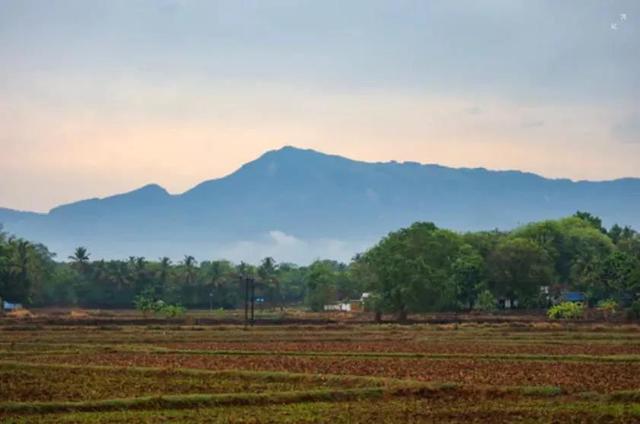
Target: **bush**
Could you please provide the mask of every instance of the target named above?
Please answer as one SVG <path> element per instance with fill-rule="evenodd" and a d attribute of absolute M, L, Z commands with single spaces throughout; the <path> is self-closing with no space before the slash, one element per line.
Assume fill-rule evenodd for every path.
<path fill-rule="evenodd" d="M 492 312 L 496 310 L 497 299 L 495 297 L 489 290 L 483 290 L 478 296 L 476 300 L 475 309 L 482 311 L 488 312 Z"/>
<path fill-rule="evenodd" d="M 578 319 L 583 317 L 584 313 L 584 306 L 580 303 L 564 302 L 557 305 L 551 307 L 547 312 L 547 316 L 551 319 Z"/>
<path fill-rule="evenodd" d="M 186 310 L 184 307 L 178 304 L 173 305 L 167 303 L 162 300 L 154 300 L 152 296 L 151 297 L 147 291 L 135 297 L 134 304 L 136 309 L 142 312 L 145 317 L 147 317 L 149 313 L 161 314 L 169 318 L 177 317 L 184 314 Z"/>
<path fill-rule="evenodd" d="M 602 310 L 604 312 L 609 314 L 613 314 L 618 311 L 619 307 L 618 303 L 613 299 L 609 299 L 601 301 L 598 304 L 598 308 Z"/>
<path fill-rule="evenodd" d="M 187 309 L 180 305 L 164 305 L 160 310 L 159 312 L 164 315 L 168 318 L 172 318 L 183 315 L 186 311 L 186 310 Z"/>
<path fill-rule="evenodd" d="M 150 312 L 157 312 L 158 308 L 158 303 L 150 296 L 144 293 L 135 297 L 134 301 L 134 305 L 136 309 L 140 311 L 146 318 Z"/>
<path fill-rule="evenodd" d="M 606 299 L 598 303 L 598 308 L 603 314 L 605 319 L 607 320 L 618 311 L 619 307 L 618 303 L 613 299 Z"/>

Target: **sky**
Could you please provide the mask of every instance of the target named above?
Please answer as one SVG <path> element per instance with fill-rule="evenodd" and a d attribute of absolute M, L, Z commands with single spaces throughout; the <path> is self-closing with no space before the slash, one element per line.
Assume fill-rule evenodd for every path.
<path fill-rule="evenodd" d="M 0 0 L 0 207 L 38 211 L 76 200 L 128 191 L 153 181 L 178 194 L 207 179 L 222 177 L 268 150 L 289 144 L 368 161 L 414 161 L 460 167 L 527 170 L 549 177 L 599 180 L 640 175 L 640 2 L 633 0 L 475 0 L 409 1 L 159 0 Z"/>

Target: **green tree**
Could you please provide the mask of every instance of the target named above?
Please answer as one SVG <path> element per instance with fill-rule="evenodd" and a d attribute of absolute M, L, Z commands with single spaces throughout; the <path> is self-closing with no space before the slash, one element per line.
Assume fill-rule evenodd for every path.
<path fill-rule="evenodd" d="M 521 305 L 535 305 L 539 299 L 541 286 L 548 286 L 552 283 L 553 265 L 546 251 L 536 243 L 527 239 L 514 237 L 506 239 L 499 244 L 490 256 L 488 261 L 489 285 L 492 292 L 499 296 L 514 300 L 518 300 Z"/>
<path fill-rule="evenodd" d="M 222 260 L 210 262 L 206 264 L 201 264 L 201 268 L 205 269 L 206 275 L 205 277 L 209 283 L 207 287 L 208 292 L 207 295 L 211 298 L 212 306 L 228 309 L 238 306 L 241 302 L 240 292 L 237 285 L 235 285 L 233 279 L 234 271 L 233 266 L 230 262 Z"/>
<path fill-rule="evenodd" d="M 130 262 L 132 279 L 134 283 L 134 287 L 135 293 L 141 293 L 150 289 L 155 293 L 155 288 L 150 287 L 152 286 L 151 279 L 147 269 L 147 260 L 143 257 L 134 257 Z"/>
<path fill-rule="evenodd" d="M 307 287 L 306 302 L 312 311 L 322 311 L 325 305 L 336 301 L 336 275 L 330 264 L 326 261 L 315 261 L 309 268 L 308 280 Z"/>
<path fill-rule="evenodd" d="M 43 287 L 49 279 L 54 267 L 52 259 L 53 255 L 42 244 L 33 244 L 25 240 L 14 237 L 7 237 L 0 231 L 0 298 L 12 302 L 31 304 L 34 300 L 40 300 Z"/>
<path fill-rule="evenodd" d="M 262 261 L 257 270 L 258 277 L 261 284 L 266 290 L 269 295 L 269 300 L 272 306 L 278 305 L 282 311 L 284 309 L 280 285 L 280 281 L 277 274 L 277 264 L 274 259 L 270 257 L 266 257 Z"/>
<path fill-rule="evenodd" d="M 606 234 L 606 229 L 602 226 L 602 221 L 599 217 L 595 216 L 588 212 L 581 211 L 577 211 L 573 216 L 582 220 L 586 222 L 595 229 L 601 232 Z"/>
<path fill-rule="evenodd" d="M 90 255 L 85 247 L 81 246 L 75 249 L 74 254 L 68 257 L 68 258 L 72 263 L 79 271 L 84 272 L 84 271 L 88 265 L 89 261 L 89 257 Z"/>
<path fill-rule="evenodd" d="M 11 237 L 7 241 L 4 250 L 3 268 L 4 267 L 2 282 L 0 280 L 0 298 L 10 302 L 29 303 L 31 299 L 31 291 L 32 281 L 29 271 L 29 263 L 31 259 L 31 247 L 30 243 L 24 240 Z"/>
<path fill-rule="evenodd" d="M 196 287 L 197 267 L 197 262 L 193 256 L 189 255 L 185 255 L 183 260 L 181 263 L 181 271 L 182 281 L 181 292 L 183 301 L 190 306 L 198 305 L 198 300 L 197 296 L 198 288 Z"/>
<path fill-rule="evenodd" d="M 156 283 L 154 288 L 157 296 L 161 297 L 165 295 L 169 282 L 171 271 L 171 262 L 170 258 L 166 257 L 162 257 L 159 261 L 156 275 L 155 279 Z"/>
<path fill-rule="evenodd" d="M 619 250 L 639 259 L 640 261 L 640 235 L 636 231 L 626 225 L 621 231 L 619 236 L 615 243 Z"/>
<path fill-rule="evenodd" d="M 479 254 L 472 246 L 465 244 L 461 248 L 459 253 L 452 265 L 452 280 L 455 287 L 456 297 L 459 303 L 463 308 L 474 309 L 474 304 L 480 290 L 486 286 L 486 268 L 484 259 Z"/>
<path fill-rule="evenodd" d="M 640 260 L 627 253 L 620 251 L 616 251 L 611 254 L 603 261 L 597 269 L 597 275 L 593 282 L 588 288 L 591 300 L 604 300 L 610 297 L 622 301 L 632 301 L 640 291 Z"/>
<path fill-rule="evenodd" d="M 280 283 L 283 302 L 287 304 L 296 304 L 304 302 L 307 288 L 307 279 L 308 267 L 300 267 L 294 264 L 288 263 L 280 263 L 278 269 L 278 276 Z"/>
<path fill-rule="evenodd" d="M 593 276 L 594 265 L 610 254 L 614 247 L 609 237 L 599 230 L 591 219 L 574 217 L 576 216 L 558 220 L 543 221 L 529 224 L 514 231 L 512 237 L 523 238 L 534 242 L 544 250 L 553 264 L 553 281 L 561 284 L 567 284 L 576 289 L 582 290 L 585 286 L 590 284 L 590 280 Z"/>
<path fill-rule="evenodd" d="M 484 290 L 479 293 L 476 301 L 474 305 L 475 309 L 486 312 L 492 312 L 496 310 L 497 306 L 497 300 L 493 294 L 488 290 Z"/>
<path fill-rule="evenodd" d="M 454 262 L 459 254 L 463 242 L 461 236 L 446 230 L 441 230 L 431 223 L 415 223 L 410 227 L 391 233 L 363 255 L 363 259 L 368 263 L 376 277 L 375 292 L 381 296 L 383 305 L 391 312 L 398 314 L 398 320 L 405 321 L 409 313 L 415 312 L 445 310 L 455 307 L 455 287 L 451 281 Z"/>

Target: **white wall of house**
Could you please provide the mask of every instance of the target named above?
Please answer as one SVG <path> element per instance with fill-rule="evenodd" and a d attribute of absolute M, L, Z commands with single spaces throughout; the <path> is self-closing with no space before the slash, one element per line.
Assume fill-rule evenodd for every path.
<path fill-rule="evenodd" d="M 334 304 L 324 305 L 324 310 L 327 311 L 341 311 L 350 312 L 351 310 L 351 304 L 349 303 L 336 303 L 338 304 Z"/>

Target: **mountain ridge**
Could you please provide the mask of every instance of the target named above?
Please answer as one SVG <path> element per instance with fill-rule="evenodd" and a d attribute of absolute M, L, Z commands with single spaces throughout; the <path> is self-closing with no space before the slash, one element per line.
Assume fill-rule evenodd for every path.
<path fill-rule="evenodd" d="M 60 205 L 43 214 L 0 209 L 0 219 L 6 230 L 29 239 L 41 241 L 66 255 L 76 245 L 88 245 L 101 257 L 126 257 L 135 248 L 146 256 L 172 255 L 177 257 L 184 253 L 221 256 L 229 246 L 236 246 L 232 259 L 242 259 L 242 251 L 250 252 L 252 243 L 271 243 L 270 234 L 287 234 L 306 247 L 318 240 L 362 246 L 393 230 L 419 220 L 435 222 L 439 226 L 459 231 L 499 229 L 509 229 L 527 222 L 569 215 L 578 210 L 587 210 L 602 217 L 605 223 L 640 226 L 640 178 L 626 178 L 604 181 L 592 181 L 546 178 L 537 174 L 513 170 L 495 171 L 482 168 L 457 168 L 413 162 L 365 162 L 286 145 L 280 149 L 268 151 L 223 177 L 204 181 L 179 194 L 171 194 L 158 184 L 149 184 L 128 192 Z"/>
<path fill-rule="evenodd" d="M 626 181 L 640 181 L 640 177 L 622 177 L 611 179 L 596 180 L 580 179 L 573 179 L 566 177 L 548 177 L 534 172 L 515 169 L 494 169 L 483 167 L 457 167 L 442 165 L 435 163 L 425 163 L 414 161 L 398 161 L 394 160 L 386 161 L 366 161 L 354 159 L 335 154 L 328 154 L 312 149 L 308 149 L 298 148 L 290 145 L 286 145 L 278 149 L 269 150 L 257 158 L 242 165 L 234 171 L 220 177 L 205 180 L 180 193 L 170 193 L 166 188 L 159 184 L 155 183 L 148 183 L 144 185 L 125 192 L 112 194 L 102 197 L 92 197 L 61 204 L 52 208 L 47 212 L 38 212 L 11 208 L 9 207 L 0 207 L 0 211 L 9 211 L 19 213 L 26 213 L 42 215 L 50 213 L 59 208 L 78 204 L 84 202 L 99 200 L 105 200 L 117 197 L 129 195 L 139 192 L 149 188 L 159 189 L 167 195 L 171 197 L 181 196 L 203 185 L 222 180 L 240 171 L 246 166 L 254 162 L 257 162 L 271 154 L 275 154 L 284 151 L 291 150 L 301 152 L 308 152 L 325 156 L 343 159 L 348 161 L 362 164 L 379 165 L 396 165 L 430 167 L 441 169 L 457 171 L 478 171 L 490 173 L 517 175 L 524 175 L 552 181 L 561 181 L 575 183 L 602 183 Z"/>

